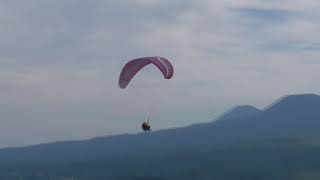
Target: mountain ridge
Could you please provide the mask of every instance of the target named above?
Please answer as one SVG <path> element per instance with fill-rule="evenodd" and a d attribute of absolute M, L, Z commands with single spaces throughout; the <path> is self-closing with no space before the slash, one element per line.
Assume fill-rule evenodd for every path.
<path fill-rule="evenodd" d="M 267 111 L 258 110 L 251 106 L 237 106 L 239 111 L 251 109 L 245 116 L 237 114 L 234 117 L 223 120 L 219 120 L 201 124 L 196 124 L 187 127 L 156 131 L 151 133 L 127 134 L 99 137 L 78 141 L 66 141 L 29 146 L 17 148 L 10 148 L 0 149 L 0 164 L 11 163 L 46 163 L 77 162 L 101 159 L 110 159 L 120 157 L 145 156 L 162 155 L 166 154 L 193 151 L 191 152 L 209 150 L 245 141 L 256 141 L 269 138 L 290 138 L 312 136 L 320 136 L 317 126 L 320 127 L 320 113 L 319 109 L 320 105 L 320 96 L 316 95 L 300 95 L 288 96 L 272 106 Z M 238 111 L 231 111 L 228 113 L 235 112 L 240 113 Z M 250 113 L 252 109 L 256 113 Z M 293 106 L 295 111 L 290 110 Z M 281 108 L 281 111 L 276 110 Z"/>

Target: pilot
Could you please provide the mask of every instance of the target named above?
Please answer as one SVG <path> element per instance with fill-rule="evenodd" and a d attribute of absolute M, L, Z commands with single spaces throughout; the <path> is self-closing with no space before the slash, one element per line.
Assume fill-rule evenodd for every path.
<path fill-rule="evenodd" d="M 145 132 L 150 131 L 151 131 L 150 127 L 151 127 L 149 124 L 149 122 L 143 122 L 142 127 L 142 128 Z"/>

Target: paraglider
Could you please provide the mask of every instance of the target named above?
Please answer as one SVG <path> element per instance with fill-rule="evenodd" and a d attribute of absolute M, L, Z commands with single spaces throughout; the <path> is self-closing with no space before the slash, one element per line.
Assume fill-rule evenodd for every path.
<path fill-rule="evenodd" d="M 143 131 L 146 132 L 151 131 L 151 126 L 150 125 L 149 118 L 148 116 L 148 120 L 143 122 L 142 127 Z"/>
<path fill-rule="evenodd" d="M 152 64 L 156 66 L 160 71 L 166 80 L 167 79 L 171 79 L 174 73 L 174 70 L 172 65 L 170 61 L 162 57 L 156 56 L 152 57 L 145 57 L 134 59 L 125 64 L 120 74 L 118 84 L 120 88 L 125 89 L 130 82 L 138 72 L 146 66 L 150 64 Z M 145 131 L 146 132 L 151 131 L 151 127 L 149 122 L 149 118 L 148 116 L 148 120 L 143 122 L 141 126 L 144 132 Z"/>
<path fill-rule="evenodd" d="M 123 89 L 127 87 L 127 86 L 135 75 L 143 68 L 148 65 L 151 64 L 155 65 L 162 73 L 165 79 L 170 79 L 173 75 L 174 72 L 173 67 L 169 60 L 166 59 L 162 57 L 154 56 L 156 57 L 146 57 L 134 59 L 128 62 L 123 68 L 120 75 L 119 80 L 119 87 Z"/>

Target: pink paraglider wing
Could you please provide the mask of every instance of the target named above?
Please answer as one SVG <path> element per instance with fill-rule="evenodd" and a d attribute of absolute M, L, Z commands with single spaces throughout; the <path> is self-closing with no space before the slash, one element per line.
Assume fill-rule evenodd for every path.
<path fill-rule="evenodd" d="M 172 77 L 174 73 L 174 70 L 173 65 L 169 62 L 170 61 L 166 59 L 161 57 L 158 57 L 162 62 L 165 66 L 167 71 L 167 72 L 166 76 L 163 76 L 167 79 L 173 78 Z"/>
<path fill-rule="evenodd" d="M 164 77 L 164 78 L 169 79 L 172 77 L 174 72 L 172 64 L 166 59 L 161 57 L 143 57 L 145 58 L 140 58 L 129 61 L 123 68 L 120 75 L 119 80 L 119 84 L 120 88 L 125 88 L 136 74 L 144 67 L 152 63 L 153 64 L 161 71 Z"/>

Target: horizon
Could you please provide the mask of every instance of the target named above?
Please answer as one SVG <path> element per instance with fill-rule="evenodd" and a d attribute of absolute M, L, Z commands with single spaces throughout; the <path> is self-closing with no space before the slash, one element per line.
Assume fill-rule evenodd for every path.
<path fill-rule="evenodd" d="M 283 0 L 266 2 L 258 0 L 222 1 L 201 0 L 196 2 L 179 0 L 161 0 L 85 1 L 47 1 L 31 0 L 27 2 L 12 1 L 0 3 L 2 29 L 0 33 L 0 69 L 1 105 L 0 112 L 0 147 L 12 147 L 67 140 L 87 139 L 94 137 L 141 132 L 140 124 L 147 115 L 151 115 L 152 129 L 157 130 L 187 126 L 193 124 L 209 122 L 232 107 L 239 105 L 251 105 L 261 110 L 285 94 L 320 94 L 320 86 L 315 82 L 320 75 L 319 49 L 320 41 L 317 31 L 320 27 L 318 21 L 320 2 L 311 1 Z M 147 56 L 160 56 L 169 59 L 174 67 L 174 76 L 171 80 L 164 79 L 160 72 L 153 66 L 147 66 L 135 76 L 126 89 L 119 89 L 118 80 L 122 67 L 132 59 Z"/>

